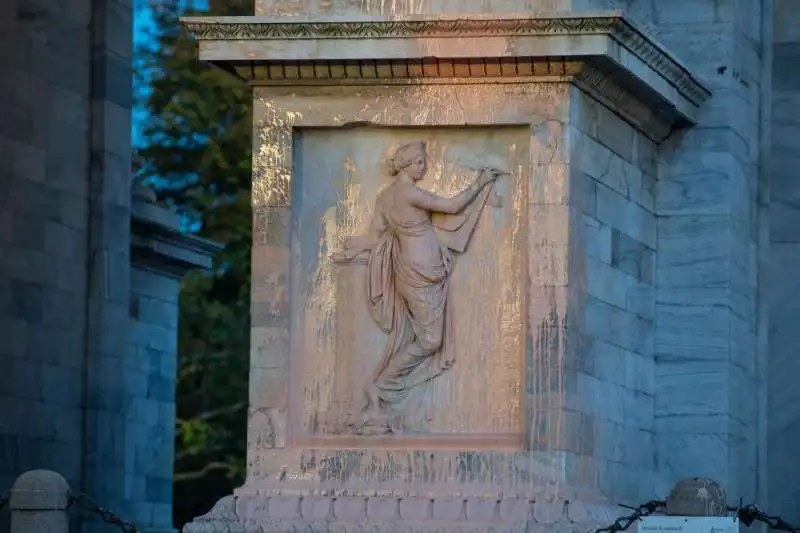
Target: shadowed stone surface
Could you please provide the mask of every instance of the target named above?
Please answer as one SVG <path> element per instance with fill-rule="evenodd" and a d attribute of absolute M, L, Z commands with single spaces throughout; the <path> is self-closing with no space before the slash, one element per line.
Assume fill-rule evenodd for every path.
<path fill-rule="evenodd" d="M 765 291 L 769 308 L 769 378 L 768 423 L 769 451 L 768 460 L 770 513 L 779 515 L 790 523 L 800 523 L 800 486 L 795 482 L 800 476 L 800 466 L 796 460 L 796 443 L 800 437 L 800 389 L 794 385 L 793 377 L 800 372 L 797 331 L 800 326 L 800 312 L 797 295 L 800 291 L 800 278 L 796 274 L 800 268 L 800 184 L 797 171 L 800 153 L 800 87 L 795 66 L 800 58 L 800 14 L 791 1 L 774 0 L 772 91 L 771 122 L 768 126 L 771 137 L 772 151 L 769 227 L 770 248 L 765 267 L 767 272 Z"/>
<path fill-rule="evenodd" d="M 209 248 L 170 240 L 174 252 L 183 252 L 162 273 L 151 259 L 145 274 L 132 264 L 131 197 L 132 0 L 19 1 L 13 0 L 0 7 L 0 178 L 0 364 L 5 378 L 0 379 L 0 493 L 4 493 L 22 471 L 46 468 L 62 474 L 74 491 L 82 491 L 143 529 L 171 530 L 171 488 L 174 423 L 175 337 L 178 282 L 171 277 L 189 267 L 207 268 Z M 157 227 L 172 215 L 150 205 L 134 215 L 139 220 L 157 217 L 149 225 Z M 85 524 L 72 523 L 73 531 L 106 531 L 107 526 L 92 519 Z M 6 510 L 0 517 L 0 533 L 9 531 Z M 152 341 L 160 352 L 154 357 L 147 350 Z M 130 318 L 133 302 L 142 320 Z"/>

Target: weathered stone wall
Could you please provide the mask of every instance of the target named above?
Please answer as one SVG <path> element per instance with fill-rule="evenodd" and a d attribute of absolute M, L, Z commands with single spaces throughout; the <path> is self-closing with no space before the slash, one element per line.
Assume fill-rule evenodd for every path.
<path fill-rule="evenodd" d="M 770 99 L 762 97 L 762 71 L 769 62 L 768 51 L 762 45 L 762 7 L 766 10 L 770 2 L 726 0 L 715 2 L 658 2 L 654 23 L 660 40 L 706 82 L 714 94 L 701 111 L 698 125 L 689 131 L 675 133 L 661 146 L 655 208 L 658 218 L 656 277 L 656 398 L 657 458 L 662 494 L 679 478 L 698 475 L 714 478 L 725 486 L 732 501 L 757 501 L 764 495 L 758 468 L 766 444 L 762 412 L 765 397 L 764 350 L 757 348 L 759 321 L 757 317 L 758 251 L 762 234 L 759 213 L 760 164 L 762 160 L 762 117 Z"/>
<path fill-rule="evenodd" d="M 128 331 L 128 342 L 123 364 L 124 382 L 124 409 L 126 421 L 123 449 L 124 477 L 124 497 L 129 509 L 125 517 L 147 533 L 172 533 L 172 489 L 175 431 L 175 392 L 177 373 L 178 306 L 181 277 L 191 268 L 210 268 L 212 254 L 220 249 L 216 244 L 180 232 L 181 221 L 178 215 L 157 204 L 155 194 L 137 185 L 133 192 L 131 236 L 131 256 Z"/>
<path fill-rule="evenodd" d="M 676 480 L 691 475 L 709 476 L 722 482 L 732 498 L 753 501 L 766 499 L 766 348 L 767 314 L 759 294 L 760 263 L 765 263 L 768 234 L 766 204 L 768 197 L 769 132 L 771 52 L 769 48 L 773 0 L 681 0 L 675 1 L 573 0 L 573 9 L 622 9 L 651 32 L 714 92 L 703 108 L 696 127 L 673 135 L 661 146 L 654 208 L 658 217 L 655 335 L 656 386 L 655 409 L 657 435 L 658 493 L 663 495 Z M 775 16 L 788 29 L 792 24 L 784 14 Z"/>
<path fill-rule="evenodd" d="M 127 344 L 129 253 L 131 58 L 131 0 L 45 0 L 38 2 L 6 2 L 0 12 L 2 51 L 0 58 L 0 103 L 3 118 L 0 130 L 0 338 L 11 340 L 0 345 L 0 359 L 6 379 L 0 380 L 0 491 L 6 490 L 17 475 L 30 468 L 50 468 L 66 476 L 73 490 L 86 490 L 121 514 L 125 515 L 122 450 L 126 432 L 122 358 Z"/>
<path fill-rule="evenodd" d="M 579 189 L 582 208 L 583 242 L 585 250 L 583 271 L 575 281 L 584 293 L 580 320 L 582 335 L 577 351 L 577 390 L 586 404 L 583 415 L 593 429 L 581 438 L 588 441 L 599 478 L 599 490 L 620 500 L 635 501 L 653 496 L 655 459 L 653 414 L 654 394 L 653 326 L 654 310 L 654 275 L 656 236 L 656 218 L 653 210 L 656 167 L 656 144 L 609 109 L 577 89 L 573 89 L 570 141 L 572 184 Z"/>
<path fill-rule="evenodd" d="M 800 275 L 800 177 L 797 172 L 800 167 L 800 89 L 800 12 L 796 3 L 789 0 L 775 0 L 774 13 L 772 92 L 773 100 L 770 227 L 771 233 L 767 285 L 770 317 L 769 352 L 769 462 L 769 511 L 793 523 L 800 521 L 800 482 L 800 464 L 797 459 L 800 434 L 800 390 L 796 383 L 800 370 L 798 352 L 797 333 L 800 328 Z"/>
<path fill-rule="evenodd" d="M 0 340 L 0 472 L 0 492 L 8 491 L 17 475 L 32 468 L 48 468 L 60 472 L 76 487 L 81 481 L 83 440 L 80 404 L 82 400 L 86 320 L 88 218 L 90 187 L 88 178 L 90 133 L 88 118 L 91 106 L 90 65 L 90 1 L 77 0 L 70 2 L 10 2 L 0 9 L 0 135 Z M 0 520 L 0 531 L 5 531 L 7 520 Z"/>
<path fill-rule="evenodd" d="M 129 384 L 130 398 L 128 430 L 129 436 L 126 440 L 126 497 L 135 502 L 129 519 L 143 529 L 167 531 L 172 525 L 172 485 L 174 450 L 175 392 L 177 365 L 177 331 L 179 280 L 150 270 L 134 267 L 131 276 L 131 340 L 125 363 L 125 377 Z"/>
<path fill-rule="evenodd" d="M 129 493 L 129 474 L 126 469 L 127 443 L 136 430 L 127 424 L 131 409 L 129 384 L 124 372 L 128 341 L 130 275 L 131 129 L 132 83 L 132 0 L 91 0 L 91 134 L 89 178 L 90 186 L 89 287 L 87 293 L 87 326 L 84 429 L 85 434 L 83 478 L 80 488 L 103 502 L 121 516 L 130 516 L 137 502 Z M 84 533 L 105 531 L 107 525 L 95 519 L 84 524 Z"/>

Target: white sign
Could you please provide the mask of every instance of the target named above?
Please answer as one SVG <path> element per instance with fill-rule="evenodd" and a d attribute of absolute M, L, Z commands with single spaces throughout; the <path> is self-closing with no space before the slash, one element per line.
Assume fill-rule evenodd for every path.
<path fill-rule="evenodd" d="M 642 517 L 638 524 L 638 533 L 739 533 L 739 520 L 735 517 L 695 517 L 673 516 L 648 516 Z"/>

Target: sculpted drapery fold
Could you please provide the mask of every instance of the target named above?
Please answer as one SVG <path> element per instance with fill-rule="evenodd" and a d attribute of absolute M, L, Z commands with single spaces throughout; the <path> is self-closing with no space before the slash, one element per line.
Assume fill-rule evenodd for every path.
<path fill-rule="evenodd" d="M 388 336 L 382 358 L 375 371 L 372 382 L 365 386 L 366 405 L 358 415 L 345 423 L 343 431 L 360 434 L 396 433 L 410 429 L 403 416 L 403 403 L 415 388 L 435 378 L 454 364 L 456 351 L 452 322 L 452 306 L 448 305 L 448 284 L 453 265 L 453 252 L 460 253 L 465 250 L 492 189 L 490 185 L 502 172 L 484 168 L 472 186 L 453 198 L 442 198 L 415 187 L 427 170 L 425 143 L 416 143 L 398 147 L 392 162 L 395 182 L 383 190 L 377 198 L 370 235 L 354 236 L 334 258 L 338 262 L 367 262 L 366 294 L 369 311 L 374 321 Z"/>

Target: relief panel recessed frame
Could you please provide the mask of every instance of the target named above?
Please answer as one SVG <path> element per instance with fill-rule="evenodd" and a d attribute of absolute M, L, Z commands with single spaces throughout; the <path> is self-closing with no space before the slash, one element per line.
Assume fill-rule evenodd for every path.
<path fill-rule="evenodd" d="M 506 84 L 502 86 L 468 85 L 425 87 L 374 87 L 353 93 L 352 88 L 256 88 L 253 202 L 255 219 L 270 221 L 278 228 L 261 228 L 271 239 L 261 240 L 254 234 L 254 303 L 268 303 L 280 320 L 272 320 L 268 328 L 254 321 L 254 340 L 264 337 L 265 329 L 272 329 L 272 338 L 281 337 L 285 342 L 271 343 L 267 360 L 251 380 L 251 408 L 271 410 L 279 420 L 274 425 L 283 427 L 282 435 L 277 435 L 274 447 L 333 449 L 394 448 L 401 449 L 451 450 L 458 449 L 523 451 L 525 443 L 524 375 L 519 376 L 521 386 L 519 432 L 507 434 L 434 434 L 378 437 L 305 434 L 298 425 L 297 408 L 304 403 L 303 388 L 296 386 L 297 370 L 291 347 L 290 320 L 292 303 L 289 295 L 292 263 L 290 226 L 293 173 L 293 146 L 296 132 L 306 128 L 344 128 L 367 125 L 394 128 L 419 128 L 423 137 L 425 128 L 509 128 L 531 130 L 543 122 L 561 120 L 560 97 L 537 101 L 542 89 L 530 84 Z M 521 165 L 516 177 L 528 186 L 541 160 L 541 143 L 531 133 L 530 165 Z M 260 389 L 271 385 L 274 390 L 261 394 Z M 264 348 L 253 346 L 253 357 Z M 518 371 L 524 374 L 524 364 L 521 360 Z M 268 279 L 275 283 L 259 283 L 259 279 Z M 526 320 L 523 313 L 523 338 Z M 283 224 L 273 223 L 283 217 Z M 522 309 L 526 309 L 524 293 Z"/>

